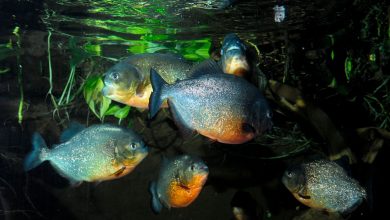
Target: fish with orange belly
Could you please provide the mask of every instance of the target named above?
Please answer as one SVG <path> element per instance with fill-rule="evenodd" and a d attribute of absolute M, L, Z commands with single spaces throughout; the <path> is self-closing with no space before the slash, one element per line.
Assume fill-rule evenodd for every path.
<path fill-rule="evenodd" d="M 153 68 L 157 70 L 165 81 L 169 83 L 174 83 L 175 81 L 184 79 L 189 77 L 193 64 L 179 55 L 169 53 L 165 54 L 161 53 L 146 53 L 144 54 L 139 54 L 133 55 L 121 61 L 109 69 L 104 75 L 104 86 L 102 90 L 103 95 L 108 98 L 121 103 L 138 108 L 142 108 L 143 109 L 148 108 L 149 99 L 152 91 L 152 87 L 150 83 L 150 69 Z"/>
<path fill-rule="evenodd" d="M 240 144 L 248 141 L 270 129 L 272 126 L 272 113 L 265 98 L 259 90 L 254 86 L 241 77 L 229 74 L 224 74 L 215 62 L 209 60 L 207 68 L 206 62 L 204 62 L 199 74 L 171 85 L 167 84 L 159 74 L 152 69 L 151 72 L 151 81 L 153 88 L 153 92 L 151 96 L 149 111 L 151 118 L 156 115 L 162 103 L 167 100 L 171 112 L 174 120 L 183 134 L 190 134 L 195 131 L 211 139 L 222 143 L 233 144 Z"/>
<path fill-rule="evenodd" d="M 64 131 L 60 138 L 62 143 L 55 146 L 50 149 L 47 147 L 45 142 L 40 134 L 34 133 L 32 140 L 33 150 L 27 155 L 24 165 L 26 171 L 33 169 L 45 161 L 49 161 L 59 174 L 68 179 L 72 185 L 77 185 L 84 181 L 89 182 L 98 182 L 120 178 L 131 172 L 148 154 L 148 150 L 141 138 L 130 129 L 108 124 L 103 124 L 93 125 L 87 128 L 82 127 L 80 124 L 73 123 L 68 129 Z"/>
<path fill-rule="evenodd" d="M 351 212 L 359 206 L 367 196 L 365 189 L 359 185 L 357 181 L 348 176 L 348 175 L 344 169 L 336 163 L 328 160 L 321 159 L 306 162 L 289 168 L 287 169 L 282 178 L 283 183 L 296 199 L 305 205 L 315 209 L 324 210 L 330 212 L 337 212 L 343 214 L 347 214 Z"/>
<path fill-rule="evenodd" d="M 246 53 L 247 49 L 245 45 L 239 37 L 236 34 L 232 33 L 225 36 L 223 40 L 221 49 L 220 54 L 221 54 L 221 58 L 219 62 L 223 71 L 228 74 L 232 74 L 243 77 L 247 75 L 250 70 L 250 66 L 248 62 Z"/>
<path fill-rule="evenodd" d="M 163 207 L 170 209 L 171 207 L 176 208 L 186 207 L 192 203 L 199 195 L 207 179 L 209 171 L 207 166 L 199 157 L 187 155 L 182 155 L 169 159 L 163 158 L 162 164 L 158 179 L 150 184 L 149 190 L 152 196 L 152 208 L 155 213 L 160 213 Z"/>

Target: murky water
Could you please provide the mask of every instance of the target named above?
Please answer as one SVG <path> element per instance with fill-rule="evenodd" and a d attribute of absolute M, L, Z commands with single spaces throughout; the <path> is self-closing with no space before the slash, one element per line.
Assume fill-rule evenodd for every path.
<path fill-rule="evenodd" d="M 355 128 L 362 127 L 388 128 L 390 117 L 386 110 L 388 79 L 379 67 L 388 61 L 386 51 L 390 46 L 384 43 L 390 36 L 384 1 L 377 1 L 379 6 L 365 6 L 365 1 L 353 1 L 297 0 L 237 0 L 231 4 L 226 0 L 3 0 L 0 6 L 0 51 L 0 219 L 233 219 L 232 204 L 236 202 L 255 209 L 257 219 L 343 219 L 338 215 L 329 215 L 311 210 L 299 203 L 279 181 L 284 170 L 291 161 L 301 160 L 309 155 L 326 155 L 339 146 L 365 144 L 354 136 Z M 190 61 L 197 62 L 212 57 L 217 59 L 223 37 L 229 33 L 236 33 L 246 44 L 258 74 L 300 89 L 303 95 L 292 89 L 286 92 L 287 102 L 290 96 L 308 98 L 307 112 L 300 112 L 300 104 L 283 106 L 286 102 L 275 97 L 280 94 L 267 87 L 267 96 L 274 111 L 274 127 L 271 132 L 247 144 L 231 146 L 212 142 L 197 135 L 189 140 L 182 138 L 167 111 L 162 111 L 154 121 L 147 120 L 147 113 L 102 98 L 99 89 L 102 85 L 98 77 L 123 57 L 140 53 L 171 52 L 179 54 Z M 31 136 L 33 132 L 40 132 L 49 145 L 57 144 L 60 133 L 72 119 L 88 125 L 104 121 L 131 127 L 140 133 L 153 150 L 134 172 L 123 178 L 95 185 L 86 183 L 73 188 L 47 163 L 28 173 L 23 171 L 23 158 L 31 148 Z M 187 153 L 202 156 L 210 167 L 210 178 L 198 199 L 187 208 L 166 210 L 157 216 L 150 209 L 149 181 L 157 175 L 161 154 L 173 155 L 179 153 Z M 383 180 L 377 164 L 366 166 L 359 163 L 352 167 L 354 173 L 367 189 L 378 188 L 374 195 L 382 199 Z M 378 205 L 378 200 L 366 202 L 350 219 L 366 219 L 370 204 Z M 375 73 L 366 77 L 354 84 L 352 71 L 361 68 Z M 275 17 L 275 6 L 285 6 L 285 19 L 279 23 Z M 368 146 L 383 146 L 385 139 L 363 139 Z M 359 157 L 365 153 L 364 148 L 360 146 L 351 149 Z M 357 29 L 368 23 L 366 38 Z M 369 134 L 376 138 L 383 130 L 376 130 Z M 259 85 L 256 77 L 252 77 L 252 84 Z M 362 17 L 366 23 L 356 20 L 354 16 Z M 383 162 L 385 157 L 379 153 L 378 160 Z M 88 96 L 98 101 L 90 104 Z M 249 193 L 241 198 L 242 190 Z M 373 66 L 363 68 L 364 64 Z M 379 145 L 370 145 L 372 141 Z"/>

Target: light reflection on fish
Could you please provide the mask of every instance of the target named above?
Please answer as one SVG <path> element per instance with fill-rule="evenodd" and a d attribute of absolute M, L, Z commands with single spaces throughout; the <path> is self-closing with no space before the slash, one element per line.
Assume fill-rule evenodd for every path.
<path fill-rule="evenodd" d="M 282 181 L 288 190 L 293 194 L 296 199 L 305 205 L 316 209 L 325 210 L 331 212 L 337 212 L 345 214 L 352 211 L 359 206 L 366 197 L 366 192 L 364 188 L 360 186 L 358 182 L 347 175 L 344 169 L 334 162 L 326 160 L 313 160 L 287 169 L 283 176 Z"/>
<path fill-rule="evenodd" d="M 149 99 L 152 91 L 152 87 L 150 83 L 150 69 L 152 68 L 157 70 L 165 81 L 171 84 L 178 80 L 188 78 L 193 64 L 182 57 L 174 54 L 150 53 L 143 54 L 139 54 L 133 55 L 121 61 L 109 69 L 104 75 L 104 88 L 101 90 L 104 96 L 118 102 L 131 106 L 139 108 L 148 108 Z"/>
<path fill-rule="evenodd" d="M 192 203 L 199 195 L 207 179 L 209 171 L 207 166 L 199 157 L 187 155 L 182 155 L 169 159 L 163 159 L 163 160 L 158 179 L 156 181 L 152 182 L 149 189 L 152 196 L 152 208 L 155 213 L 161 212 L 163 206 L 167 208 L 177 208 L 186 207 Z"/>
<path fill-rule="evenodd" d="M 45 161 L 49 161 L 52 166 L 63 176 L 69 180 L 72 185 L 77 185 L 83 181 L 92 182 L 97 182 L 119 178 L 131 172 L 148 154 L 148 150 L 141 138 L 130 129 L 108 124 L 103 124 L 93 125 L 84 129 L 78 124 L 73 124 L 60 136 L 63 143 L 56 145 L 49 149 L 40 134 L 34 133 L 32 141 L 33 149 L 27 156 L 25 160 L 25 170 L 27 171 L 36 167 Z"/>
<path fill-rule="evenodd" d="M 158 111 L 164 100 L 168 100 L 169 106 L 175 121 L 183 133 L 191 133 L 195 131 L 209 138 L 223 143 L 236 144 L 243 143 L 252 139 L 257 135 L 262 133 L 271 128 L 272 124 L 271 117 L 272 113 L 265 98 L 257 88 L 242 78 L 237 76 L 223 73 L 215 62 L 209 61 L 209 68 L 201 68 L 202 73 L 198 76 L 183 80 L 171 85 L 167 84 L 156 71 L 151 70 L 151 80 L 153 88 L 150 104 L 150 116 L 153 117 Z M 207 71 L 212 72 L 207 75 Z"/>

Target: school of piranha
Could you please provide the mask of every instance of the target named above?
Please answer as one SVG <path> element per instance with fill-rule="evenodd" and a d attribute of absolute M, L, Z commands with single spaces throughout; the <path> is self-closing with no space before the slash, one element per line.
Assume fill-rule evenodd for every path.
<path fill-rule="evenodd" d="M 154 117 L 161 108 L 168 108 L 178 128 L 184 135 L 197 133 L 215 141 L 226 144 L 239 144 L 247 142 L 258 136 L 263 134 L 272 128 L 272 111 L 261 91 L 243 77 L 251 71 L 246 56 L 246 47 L 236 34 L 228 34 L 223 40 L 221 50 L 221 58 L 218 62 L 211 59 L 193 64 L 179 55 L 158 53 L 133 55 L 117 63 L 104 74 L 104 87 L 101 94 L 115 101 L 134 107 L 148 110 L 150 119 Z M 148 147 L 137 133 L 129 128 L 108 124 L 97 124 L 86 128 L 79 123 L 71 123 L 61 136 L 59 144 L 49 148 L 40 134 L 35 133 L 32 138 L 33 149 L 25 158 L 25 170 L 28 171 L 38 166 L 44 161 L 49 161 L 58 173 L 69 180 L 71 185 L 77 185 L 83 182 L 99 182 L 120 178 L 132 172 L 148 154 Z M 286 170 L 281 181 L 294 197 L 303 204 L 312 208 L 330 212 L 349 213 L 358 207 L 367 197 L 365 190 L 358 182 L 349 176 L 341 166 L 329 159 L 312 160 L 291 167 Z M 149 191 L 152 197 L 151 205 L 153 212 L 158 213 L 164 208 L 181 208 L 190 205 L 200 194 L 209 174 L 209 168 L 201 158 L 190 155 L 179 155 L 171 158 L 163 158 L 158 177 L 150 182 Z"/>

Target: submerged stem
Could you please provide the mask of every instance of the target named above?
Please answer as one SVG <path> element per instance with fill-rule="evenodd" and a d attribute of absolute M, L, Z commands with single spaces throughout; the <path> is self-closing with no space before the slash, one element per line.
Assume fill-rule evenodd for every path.
<path fill-rule="evenodd" d="M 18 80 L 18 84 L 20 92 L 20 98 L 18 110 L 18 123 L 21 124 L 23 120 L 23 107 L 24 99 L 23 82 L 22 67 L 20 59 L 20 55 L 18 54 L 16 58 L 17 60 L 17 66 L 18 70 L 17 74 Z M 18 49 L 21 49 L 20 37 L 19 32 L 19 27 L 15 27 L 13 34 L 16 36 L 17 40 L 16 44 L 17 44 Z"/>
<path fill-rule="evenodd" d="M 51 35 L 52 35 L 51 31 L 48 31 L 47 46 L 48 61 L 49 75 L 49 86 L 50 86 L 49 90 L 47 94 L 51 96 L 50 97 L 56 111 L 58 108 L 58 106 L 55 98 L 52 93 L 53 85 L 52 71 L 51 54 L 50 50 L 51 40 Z"/>

